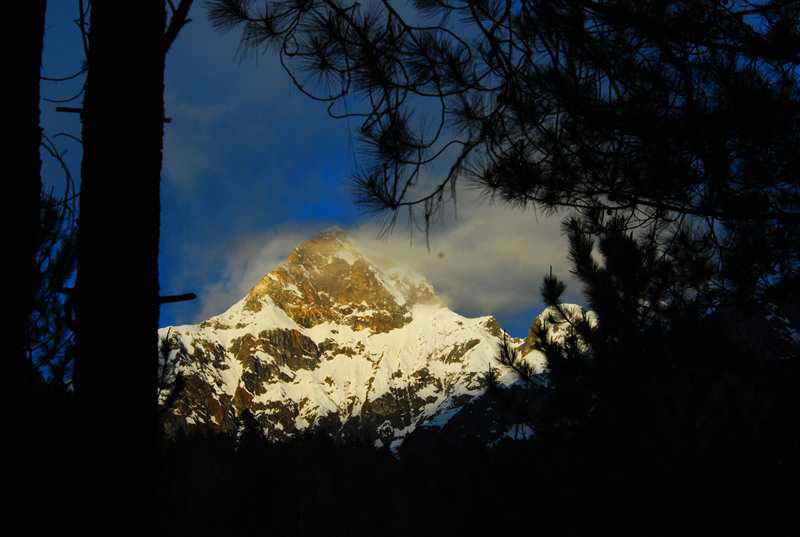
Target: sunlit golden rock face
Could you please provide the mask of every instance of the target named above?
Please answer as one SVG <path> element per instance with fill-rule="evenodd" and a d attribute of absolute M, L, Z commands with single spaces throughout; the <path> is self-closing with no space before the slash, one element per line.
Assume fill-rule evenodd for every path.
<path fill-rule="evenodd" d="M 326 322 L 348 325 L 355 330 L 368 329 L 374 333 L 386 332 L 405 325 L 411 320 L 409 309 L 414 303 L 426 303 L 437 299 L 429 285 L 395 278 L 390 282 L 382 281 L 384 277 L 356 250 L 341 230 L 329 230 L 299 245 L 289 256 L 285 263 L 265 276 L 248 294 L 245 308 L 254 312 L 261 310 L 263 297 L 268 296 L 300 326 L 307 328 Z"/>

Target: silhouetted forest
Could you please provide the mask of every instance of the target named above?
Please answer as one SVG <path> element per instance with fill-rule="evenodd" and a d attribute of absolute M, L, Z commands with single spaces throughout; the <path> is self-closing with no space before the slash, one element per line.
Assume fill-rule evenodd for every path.
<path fill-rule="evenodd" d="M 66 168 L 63 195 L 42 187 L 41 158 L 63 159 L 55 141 L 43 135 L 39 123 L 41 65 L 46 1 L 36 0 L 15 5 L 28 29 L 19 68 L 8 74 L 23 89 L 16 114 L 13 182 L 23 184 L 12 206 L 9 382 L 13 387 L 9 466 L 21 461 L 20 504 L 34 512 L 25 527 L 61 532 L 169 535 L 591 535 L 795 535 L 800 431 L 796 425 L 800 391 L 800 3 L 796 1 L 506 1 L 481 0 L 350 3 L 338 0 L 210 1 L 77 2 L 76 22 L 85 46 L 80 101 L 60 108 L 81 115 L 83 154 L 79 178 Z M 507 345 L 498 348 L 498 364 L 515 369 L 522 381 L 513 389 L 499 387 L 492 369 L 483 378 L 491 407 L 533 425 L 534 437 L 490 444 L 429 433 L 404 443 L 397 454 L 356 437 L 342 438 L 315 429 L 280 442 L 266 438 L 252 414 L 241 414 L 235 431 L 181 430 L 166 435 L 162 422 L 172 400 L 158 401 L 164 382 L 159 370 L 159 307 L 180 298 L 160 296 L 158 270 L 165 58 L 191 12 L 194 17 L 208 16 L 220 30 L 242 30 L 242 51 L 278 55 L 298 90 L 329 107 L 332 117 L 356 119 L 365 157 L 354 183 L 357 203 L 386 215 L 389 228 L 403 211 L 426 235 L 444 206 L 455 201 L 456 185 L 473 185 L 511 210 L 528 208 L 562 216 L 571 269 L 598 321 L 573 320 L 560 309 L 565 286 L 556 273 L 542 279 L 541 298 L 571 330 L 565 344 L 539 341 L 549 371 L 536 375 Z M 423 181 L 425 165 L 446 163 L 441 180 Z M 423 129 L 414 117 L 431 108 L 437 124 Z M 108 309 L 124 289 L 125 306 Z"/>

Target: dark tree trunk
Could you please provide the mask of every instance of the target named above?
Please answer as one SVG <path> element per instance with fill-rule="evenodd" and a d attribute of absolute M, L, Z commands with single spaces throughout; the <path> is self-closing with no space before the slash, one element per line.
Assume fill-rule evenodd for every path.
<path fill-rule="evenodd" d="M 2 259 L 8 270 L 8 319 L 7 332 L 11 347 L 5 358 L 3 373 L 9 381 L 4 396 L 6 408 L 12 409 L 6 428 L 8 459 L 16 471 L 6 473 L 6 490 L 15 490 L 9 509 L 13 516 L 29 505 L 41 484 L 42 471 L 36 459 L 41 450 L 34 434 L 40 427 L 35 406 L 33 367 L 28 355 L 30 342 L 29 329 L 37 283 L 36 256 L 41 234 L 40 203 L 42 181 L 40 151 L 42 136 L 40 124 L 40 85 L 46 0 L 28 0 L 12 4 L 9 18 L 21 26 L 20 36 L 12 40 L 21 46 L 7 52 L 11 64 L 4 79 L 11 92 L 6 128 L 9 148 L 3 155 L 8 165 L 4 175 L 5 197 L 4 212 L 5 238 L 9 244 Z"/>
<path fill-rule="evenodd" d="M 136 3 L 98 0 L 91 3 L 87 89 L 83 106 L 83 152 L 78 241 L 77 322 L 78 356 L 75 375 L 76 394 L 84 415 L 87 473 L 94 481 L 86 515 L 102 514 L 127 532 L 154 534 L 150 518 L 154 510 L 157 427 L 157 332 L 159 316 L 158 254 L 160 217 L 160 175 L 162 166 L 165 4 L 163 0 L 143 0 Z M 88 518 L 89 522 L 102 527 L 104 521 Z"/>
<path fill-rule="evenodd" d="M 26 390 L 30 390 L 32 368 L 27 356 L 28 344 L 28 330 L 36 283 L 35 258 L 41 232 L 40 227 L 41 166 L 40 151 L 41 139 L 40 114 L 40 81 L 46 5 L 46 0 L 30 0 L 20 3 L 23 12 L 18 20 L 22 21 L 25 29 L 22 33 L 23 49 L 14 57 L 20 60 L 20 102 L 24 104 L 22 110 L 13 110 L 12 117 L 18 118 L 19 124 L 12 128 L 12 144 L 19 144 L 20 148 L 9 151 L 9 158 L 18 162 L 12 162 L 11 170 L 15 170 L 19 179 L 12 182 L 20 191 L 7 206 L 9 210 L 14 232 L 8 233 L 12 250 L 7 258 L 11 268 L 11 294 L 12 298 L 11 311 L 13 322 L 11 333 L 12 354 L 10 358 L 11 376 L 16 385 Z M 8 181 L 7 188 L 11 188 L 12 181 Z"/>

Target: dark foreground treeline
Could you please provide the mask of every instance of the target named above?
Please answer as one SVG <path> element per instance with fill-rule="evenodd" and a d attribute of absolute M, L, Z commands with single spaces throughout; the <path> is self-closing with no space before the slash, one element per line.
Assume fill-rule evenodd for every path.
<path fill-rule="evenodd" d="M 796 423 L 798 369 L 792 360 L 759 366 L 741 358 L 735 366 L 694 375 L 671 376 L 671 383 L 643 383 L 626 409 L 599 409 L 595 417 L 570 424 L 548 416 L 548 405 L 562 405 L 555 397 L 539 408 L 540 434 L 527 441 L 504 440 L 491 447 L 476 440 L 433 432 L 409 439 L 397 454 L 373 447 L 367 440 L 337 440 L 322 432 L 309 432 L 285 442 L 269 442 L 246 416 L 236 433 L 182 432 L 161 441 L 157 480 L 151 492 L 142 491 L 134 511 L 148 518 L 155 498 L 159 535 L 339 535 L 644 535 L 793 535 L 795 527 L 798 439 Z M 84 516 L 102 518 L 104 513 L 84 504 L 86 493 L 81 464 L 98 464 L 94 455 L 110 447 L 103 444 L 88 447 L 74 433 L 72 396 L 66 393 L 45 389 L 40 399 L 52 403 L 42 407 L 35 445 L 42 464 L 37 470 L 42 514 L 33 521 L 36 528 L 81 529 Z M 128 462 L 112 455 L 101 470 L 112 484 Z M 109 519 L 109 527 L 124 527 L 127 520 Z M 117 502 L 113 486 L 106 501 Z M 508 392 L 494 395 L 500 404 Z M 693 398 L 703 402 L 690 408 Z M 131 501 L 128 494 L 117 501 Z"/>
<path fill-rule="evenodd" d="M 522 442 L 506 441 L 492 448 L 470 441 L 452 442 L 442 435 L 421 451 L 402 452 L 398 458 L 364 444 L 339 444 L 324 435 L 308 435 L 284 444 L 263 444 L 236 450 L 231 438 L 201 435 L 181 438 L 168 448 L 165 456 L 162 524 L 167 535 L 444 535 L 504 534 L 577 535 L 604 534 L 631 535 L 687 535 L 701 532 L 712 535 L 790 535 L 794 524 L 792 486 L 796 472 L 789 461 L 775 461 L 750 439 L 728 438 L 725 448 L 682 457 L 678 439 L 656 450 L 642 443 L 621 443 L 603 438 L 604 431 L 589 431 L 567 443 L 545 439 Z"/>

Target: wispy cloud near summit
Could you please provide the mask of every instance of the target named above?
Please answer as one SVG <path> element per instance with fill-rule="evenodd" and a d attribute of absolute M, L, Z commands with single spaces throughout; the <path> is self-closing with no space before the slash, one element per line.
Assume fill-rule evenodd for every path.
<path fill-rule="evenodd" d="M 560 233 L 560 217 L 541 217 L 529 211 L 513 210 L 505 206 L 480 202 L 475 196 L 460 198 L 458 220 L 452 219 L 432 228 L 430 238 L 430 250 L 426 247 L 424 235 L 417 231 L 409 238 L 408 228 L 400 224 L 392 234 L 379 238 L 380 227 L 374 223 L 362 223 L 344 229 L 356 246 L 379 266 L 405 265 L 426 277 L 453 310 L 469 316 L 495 314 L 516 333 L 531 320 L 541 306 L 538 288 L 544 275 L 552 265 L 554 272 L 570 281 L 566 255 L 566 240 Z M 294 226 L 286 226 L 262 233 L 250 235 L 234 244 L 226 255 L 227 263 L 219 278 L 200 292 L 202 300 L 196 316 L 198 321 L 220 312 L 244 295 L 265 274 L 280 264 L 297 245 L 327 227 L 329 223 L 304 222 Z M 577 300 L 578 289 L 574 284 L 569 286 L 571 301 Z"/>

